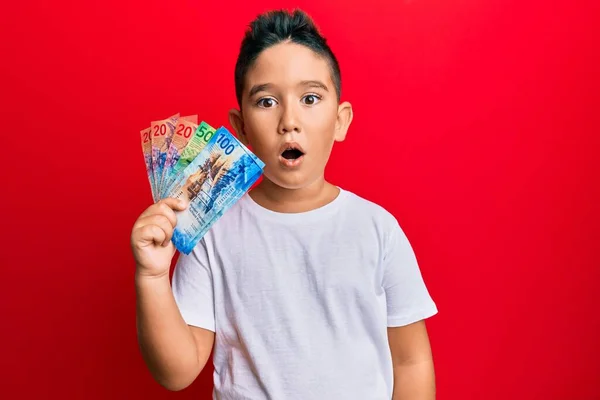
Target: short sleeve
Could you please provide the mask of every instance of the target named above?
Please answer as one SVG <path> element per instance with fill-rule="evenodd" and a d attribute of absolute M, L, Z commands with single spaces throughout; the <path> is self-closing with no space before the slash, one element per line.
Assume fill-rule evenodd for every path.
<path fill-rule="evenodd" d="M 172 289 L 175 300 L 185 322 L 190 325 L 206 329 L 215 332 L 214 297 L 213 281 L 206 248 L 204 240 L 200 240 L 198 244 L 189 255 L 181 253 L 174 269 L 172 280 Z"/>
<path fill-rule="evenodd" d="M 435 315 L 438 310 L 425 284 L 415 255 L 407 237 L 396 220 L 388 237 L 384 251 L 383 268 L 383 287 L 386 298 L 388 327 L 404 326 Z"/>

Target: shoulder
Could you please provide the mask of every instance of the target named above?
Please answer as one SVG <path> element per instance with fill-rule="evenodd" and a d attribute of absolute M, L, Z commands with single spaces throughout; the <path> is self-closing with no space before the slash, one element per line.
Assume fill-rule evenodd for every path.
<path fill-rule="evenodd" d="M 351 216 L 361 223 L 371 224 L 375 227 L 384 231 L 389 232 L 394 230 L 399 227 L 398 219 L 388 210 L 379 204 L 348 190 L 344 190 L 346 198 L 347 215 Z"/>
<path fill-rule="evenodd" d="M 347 200 L 347 216 L 346 220 L 350 220 L 352 231 L 357 233 L 364 240 L 369 237 L 377 242 L 370 242 L 372 245 L 372 249 L 378 248 L 381 259 L 383 263 L 400 258 L 405 260 L 398 263 L 406 263 L 408 259 L 413 258 L 413 249 L 408 237 L 402 227 L 398 219 L 392 212 L 381 205 L 373 201 L 351 192 L 346 192 Z"/>

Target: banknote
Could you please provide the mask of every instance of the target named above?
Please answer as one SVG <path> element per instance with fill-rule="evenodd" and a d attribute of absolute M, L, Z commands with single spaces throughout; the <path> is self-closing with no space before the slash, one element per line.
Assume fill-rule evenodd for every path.
<path fill-rule="evenodd" d="M 163 169 L 162 178 L 160 185 L 161 188 L 168 188 L 172 182 L 172 179 L 175 175 L 173 169 L 180 157 L 183 150 L 187 145 L 193 136 L 198 127 L 197 120 L 196 118 L 196 122 L 185 117 L 183 117 L 178 120 L 176 128 L 171 140 L 170 141 L 165 162 Z"/>
<path fill-rule="evenodd" d="M 185 254 L 189 254 L 198 242 L 215 222 L 236 202 L 241 198 L 258 179 L 262 173 L 265 164 L 259 159 L 225 128 L 221 127 L 215 133 L 203 149 L 183 171 L 177 175 L 175 180 L 165 193 L 167 197 L 171 197 L 185 200 L 188 206 L 185 210 L 176 212 L 177 222 L 172 238 L 173 243 L 179 251 Z"/>
<path fill-rule="evenodd" d="M 157 200 L 156 189 L 156 185 L 154 181 L 153 171 L 152 166 L 152 145 L 150 136 L 152 129 L 149 127 L 140 131 L 141 137 L 142 149 L 148 178 L 151 188 L 153 200 L 155 203 Z"/>
<path fill-rule="evenodd" d="M 184 120 L 191 122 L 192 122 L 197 125 L 198 125 L 198 115 L 190 115 L 188 116 L 182 116 L 181 119 Z"/>
<path fill-rule="evenodd" d="M 173 139 L 175 135 L 175 133 L 176 127 L 174 130 L 170 131 L 167 132 L 167 136 L 165 138 L 165 150 L 168 155 L 168 150 Z M 186 121 L 194 123 L 196 126 L 198 123 L 198 116 L 196 115 L 190 115 L 188 116 L 182 116 L 176 121 L 176 125 L 179 121 Z"/>
<path fill-rule="evenodd" d="M 178 174 L 186 168 L 198 155 L 214 135 L 215 129 L 204 121 L 202 121 L 195 132 L 193 136 L 183 151 L 179 159 L 173 168 L 171 172 L 174 175 Z"/>
<path fill-rule="evenodd" d="M 152 164 L 153 176 L 156 189 L 156 198 L 162 198 L 162 189 L 159 184 L 161 182 L 163 166 L 167 155 L 167 138 L 171 136 L 175 129 L 175 126 L 181 114 L 178 113 L 166 119 L 151 122 Z"/>

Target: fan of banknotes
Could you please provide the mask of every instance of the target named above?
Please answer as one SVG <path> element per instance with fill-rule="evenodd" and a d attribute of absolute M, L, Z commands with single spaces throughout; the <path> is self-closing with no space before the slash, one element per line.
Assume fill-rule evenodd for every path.
<path fill-rule="evenodd" d="M 146 168 L 154 202 L 168 197 L 184 199 L 189 206 L 183 211 L 176 212 L 177 222 L 172 239 L 175 246 L 182 253 L 189 254 L 198 242 L 215 222 L 250 189 L 262 174 L 264 163 L 257 157 L 223 126 L 216 130 L 204 121 L 198 124 L 198 115 L 184 116 L 176 114 L 168 118 L 151 122 L 150 127 L 141 131 L 141 139 Z"/>

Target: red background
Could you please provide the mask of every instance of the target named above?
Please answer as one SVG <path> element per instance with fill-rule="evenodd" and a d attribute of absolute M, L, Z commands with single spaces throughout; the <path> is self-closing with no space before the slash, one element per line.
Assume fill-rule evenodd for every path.
<path fill-rule="evenodd" d="M 245 25 L 258 13 L 272 7 L 301 6 L 315 17 L 339 57 L 343 70 L 344 99 L 354 103 L 355 119 L 346 142 L 336 146 L 327 174 L 331 181 L 385 206 L 397 216 L 414 246 L 427 284 L 441 312 L 428 323 L 437 367 L 438 399 L 600 399 L 600 314 L 598 310 L 599 256 L 599 178 L 596 157 L 599 147 L 597 3 L 522 1 L 369 1 L 367 8 L 345 1 L 247 2 L 178 1 L 10 2 L 0 14 L 1 78 L 3 155 L 1 208 L 2 212 L 0 398 L 145 399 L 210 399 L 211 370 L 183 393 L 167 393 L 151 379 L 138 353 L 134 320 L 133 266 L 128 243 L 132 223 L 151 200 L 138 134 L 150 121 L 176 113 L 196 113 L 213 125 L 227 124 L 227 110 L 234 106 L 233 67 Z"/>

